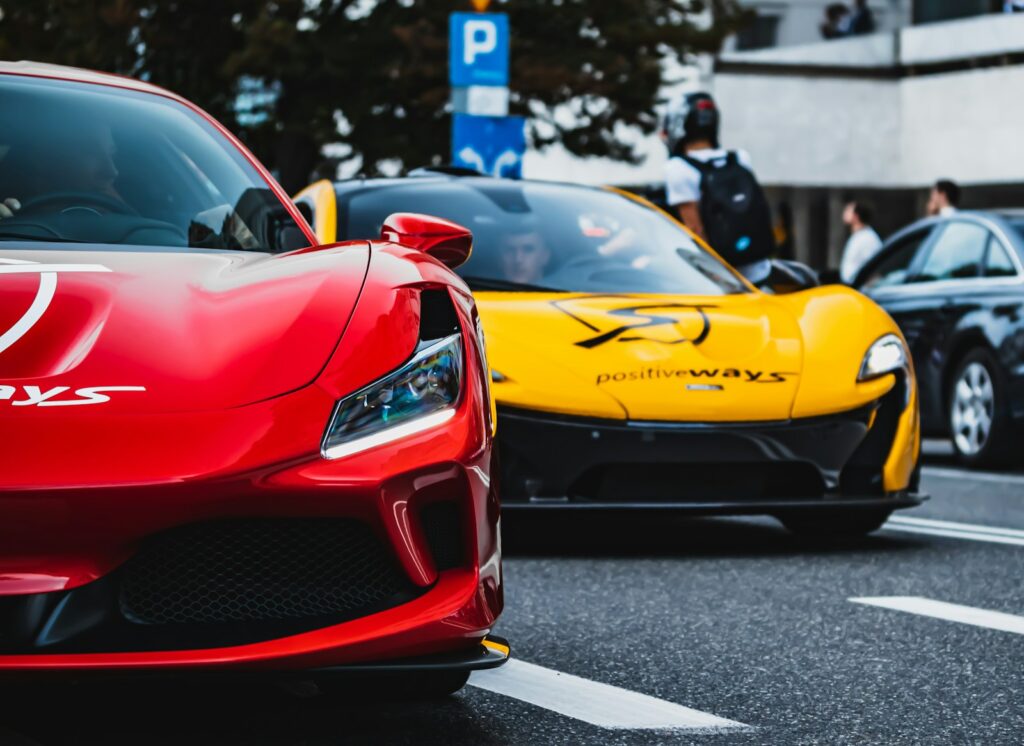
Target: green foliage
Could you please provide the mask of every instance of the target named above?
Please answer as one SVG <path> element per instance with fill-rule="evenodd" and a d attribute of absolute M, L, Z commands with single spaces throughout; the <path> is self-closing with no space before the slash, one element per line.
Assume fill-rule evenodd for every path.
<path fill-rule="evenodd" d="M 324 159 L 321 150 L 326 143 L 343 143 L 371 174 L 386 162 L 406 167 L 446 161 L 449 147 L 447 60 L 448 14 L 472 8 L 467 0 L 276 0 L 0 0 L 0 57 L 67 64 L 142 77 L 194 100 L 239 133 L 292 191 L 302 186 Z M 657 126 L 653 111 L 664 78 L 662 58 L 717 51 L 722 39 L 747 19 L 734 0 L 496 0 L 489 10 L 509 12 L 512 32 L 512 112 L 530 116 L 530 138 L 536 147 L 559 143 L 575 154 L 633 159 L 632 148 L 616 136 L 615 124 L 633 125 L 648 133 Z M 275 94 L 258 98 L 254 106 L 239 108 L 240 91 L 253 87 Z"/>

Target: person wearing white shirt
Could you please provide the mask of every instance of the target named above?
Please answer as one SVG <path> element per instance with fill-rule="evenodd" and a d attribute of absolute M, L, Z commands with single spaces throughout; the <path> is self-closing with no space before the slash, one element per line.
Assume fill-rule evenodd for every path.
<path fill-rule="evenodd" d="M 926 208 L 928 216 L 947 216 L 955 212 L 958 208 L 961 196 L 961 189 L 954 181 L 946 179 L 941 179 L 935 183 L 931 190 Z"/>
<path fill-rule="evenodd" d="M 720 115 L 715 101 L 707 92 L 693 92 L 671 101 L 663 117 L 661 135 L 669 152 L 669 158 L 665 166 L 666 199 L 671 212 L 695 234 L 713 247 L 721 257 L 753 281 L 769 273 L 772 267 L 767 258 L 776 251 L 769 205 L 752 169 L 750 157 L 745 151 L 723 149 L 719 142 Z"/>
<path fill-rule="evenodd" d="M 882 242 L 878 234 L 870 225 L 871 216 L 870 209 L 862 203 L 854 201 L 846 205 L 843 214 L 843 221 L 850 229 L 851 233 L 844 247 L 840 265 L 840 277 L 844 283 L 851 284 L 860 270 L 875 256 L 882 246 Z"/>

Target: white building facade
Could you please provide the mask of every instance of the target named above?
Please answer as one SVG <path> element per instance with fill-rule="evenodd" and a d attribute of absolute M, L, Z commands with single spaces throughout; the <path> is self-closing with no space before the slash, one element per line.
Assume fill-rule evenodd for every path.
<path fill-rule="evenodd" d="M 752 154 L 760 180 L 771 188 L 776 199 L 787 199 L 793 208 L 799 253 L 816 264 L 835 265 L 843 235 L 838 216 L 846 199 L 854 197 L 873 202 L 884 234 L 918 214 L 928 188 L 937 178 L 951 178 L 964 186 L 967 206 L 988 207 L 1024 204 L 1024 14 L 986 16 L 905 28 L 868 36 L 780 48 L 722 54 L 715 68 L 714 91 L 724 115 L 722 138 L 725 143 L 740 144 Z"/>
<path fill-rule="evenodd" d="M 921 215 L 930 185 L 940 178 L 953 179 L 964 187 L 965 207 L 1024 206 L 1024 14 L 993 13 L 1002 0 L 869 0 L 879 32 L 824 42 L 818 29 L 830 0 L 742 0 L 761 16 L 772 16 L 771 34 L 763 33 L 755 40 L 770 44 L 763 49 L 740 49 L 752 40 L 731 39 L 719 57 L 671 73 L 685 82 L 663 95 L 668 98 L 690 90 L 711 90 L 722 112 L 722 145 L 747 150 L 777 212 L 790 214 L 793 255 L 818 267 L 836 267 L 846 235 L 840 216 L 846 200 L 860 198 L 875 208 L 877 228 L 884 236 Z M 655 188 L 662 179 L 667 153 L 657 136 L 636 137 L 643 162 L 633 165 L 594 159 L 580 159 L 556 148 L 528 153 L 523 164 L 526 177 Z"/>

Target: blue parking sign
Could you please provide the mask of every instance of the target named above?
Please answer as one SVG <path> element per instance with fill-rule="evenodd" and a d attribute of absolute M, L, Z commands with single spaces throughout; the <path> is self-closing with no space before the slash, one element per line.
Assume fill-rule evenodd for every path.
<path fill-rule="evenodd" d="M 509 26 L 507 13 L 453 13 L 450 17 L 449 52 L 450 84 L 455 87 L 476 86 L 507 86 L 509 79 Z"/>
<path fill-rule="evenodd" d="M 525 130 L 525 118 L 517 116 L 509 117 L 484 117 L 456 113 L 453 118 L 452 161 L 453 165 L 474 169 L 491 176 L 519 179 L 522 174 L 522 159 L 526 149 Z"/>

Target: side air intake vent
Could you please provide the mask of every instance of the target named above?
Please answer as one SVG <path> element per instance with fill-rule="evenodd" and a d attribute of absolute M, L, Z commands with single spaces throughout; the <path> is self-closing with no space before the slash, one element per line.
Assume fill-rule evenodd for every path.
<path fill-rule="evenodd" d="M 426 505 L 420 512 L 422 526 L 437 569 L 441 571 L 465 565 L 465 552 L 460 511 L 457 502 L 447 500 Z"/>
<path fill-rule="evenodd" d="M 420 342 L 427 342 L 445 338 L 460 332 L 460 326 L 457 314 L 452 301 L 447 290 L 441 289 L 428 289 L 421 292 Z"/>

